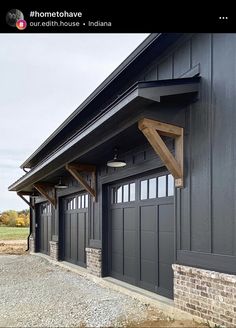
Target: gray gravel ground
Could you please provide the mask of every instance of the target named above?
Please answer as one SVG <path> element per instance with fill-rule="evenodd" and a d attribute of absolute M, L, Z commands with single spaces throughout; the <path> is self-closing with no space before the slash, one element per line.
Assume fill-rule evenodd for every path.
<path fill-rule="evenodd" d="M 48 263 L 45 259 L 28 255 L 23 256 L 15 255 L 0 255 L 0 327 L 96 327 L 119 326 L 127 320 L 141 320 L 147 318 L 147 306 L 139 301 L 110 289 L 101 286 L 79 275 Z"/>

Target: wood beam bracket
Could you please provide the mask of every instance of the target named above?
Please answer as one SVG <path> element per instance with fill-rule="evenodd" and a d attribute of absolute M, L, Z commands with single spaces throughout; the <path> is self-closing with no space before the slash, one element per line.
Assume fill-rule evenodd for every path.
<path fill-rule="evenodd" d="M 32 204 L 24 197 L 25 195 L 29 196 L 33 193 L 30 193 L 26 192 L 21 191 L 17 192 L 17 194 L 30 208 L 34 210 L 35 208 L 33 204 Z"/>
<path fill-rule="evenodd" d="M 138 126 L 156 153 L 161 159 L 169 171 L 173 176 L 175 180 L 175 187 L 183 188 L 184 184 L 183 163 L 183 139 L 184 133 L 183 128 L 173 125 L 145 118 L 143 118 L 138 122 Z M 175 139 L 175 156 L 173 156 L 161 137 L 161 135 L 171 137 Z"/>
<path fill-rule="evenodd" d="M 56 209 L 57 205 L 57 199 L 56 190 L 53 184 L 46 183 L 42 182 L 39 182 L 34 184 L 34 188 L 44 197 L 50 202 L 55 209 Z"/>
<path fill-rule="evenodd" d="M 78 181 L 93 198 L 94 202 L 96 199 L 96 166 L 92 165 L 84 164 L 73 163 L 69 164 L 66 164 L 66 170 Z M 90 186 L 80 173 L 82 172 L 91 172 L 92 176 L 92 186 Z"/>

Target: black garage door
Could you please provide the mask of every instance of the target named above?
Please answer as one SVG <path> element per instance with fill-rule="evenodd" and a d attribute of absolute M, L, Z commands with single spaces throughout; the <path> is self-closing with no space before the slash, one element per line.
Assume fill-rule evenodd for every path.
<path fill-rule="evenodd" d="M 88 194 L 83 193 L 64 198 L 63 201 L 63 224 L 62 228 L 63 234 L 62 244 L 63 260 L 82 266 L 86 267 L 86 254 L 85 249 L 87 245 L 88 237 L 88 203 L 89 199 Z"/>
<path fill-rule="evenodd" d="M 173 178 L 169 173 L 161 176 L 155 175 L 119 184 L 111 187 L 111 208 L 110 215 L 111 225 L 110 229 L 111 237 L 110 268 L 110 275 L 116 278 L 168 297 L 173 297 L 173 279 L 171 266 L 174 260 L 174 214 L 173 195 L 174 191 Z"/>
<path fill-rule="evenodd" d="M 38 205 L 37 212 L 38 233 L 38 251 L 42 253 L 50 255 L 49 254 L 49 241 L 51 241 L 52 233 L 51 234 L 52 216 L 52 208 L 51 204 L 47 202 L 48 203 L 42 203 Z"/>

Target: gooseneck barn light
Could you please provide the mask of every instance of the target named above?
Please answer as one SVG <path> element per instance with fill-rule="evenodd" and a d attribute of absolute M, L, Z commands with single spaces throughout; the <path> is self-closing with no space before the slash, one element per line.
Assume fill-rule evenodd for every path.
<path fill-rule="evenodd" d="M 58 184 L 55 185 L 55 188 L 58 189 L 65 189 L 69 187 L 67 185 L 62 183 L 62 180 L 60 176 Z"/>
<path fill-rule="evenodd" d="M 107 164 L 107 166 L 115 168 L 118 168 L 126 166 L 126 162 L 123 160 L 118 158 L 118 150 L 116 147 L 114 150 L 114 157 L 113 159 L 108 161 Z"/>

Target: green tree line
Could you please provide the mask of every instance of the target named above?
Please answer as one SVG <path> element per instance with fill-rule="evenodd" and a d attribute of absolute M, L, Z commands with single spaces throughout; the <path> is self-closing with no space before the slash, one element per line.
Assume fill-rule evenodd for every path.
<path fill-rule="evenodd" d="M 1 213 L 0 214 L 0 226 L 19 227 L 28 227 L 29 225 L 30 220 L 29 217 L 29 210 L 27 209 L 25 210 L 18 211 L 12 210 L 5 211 Z"/>

